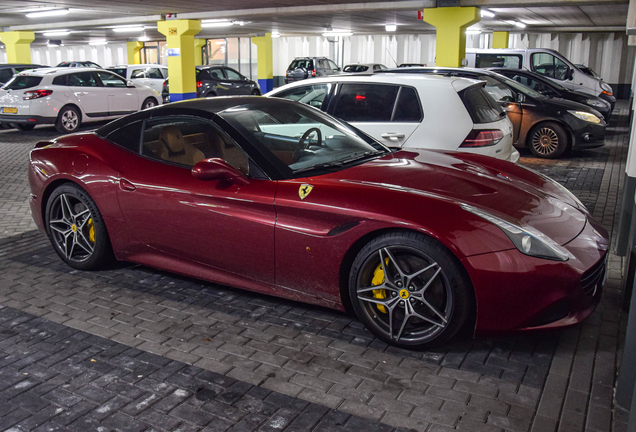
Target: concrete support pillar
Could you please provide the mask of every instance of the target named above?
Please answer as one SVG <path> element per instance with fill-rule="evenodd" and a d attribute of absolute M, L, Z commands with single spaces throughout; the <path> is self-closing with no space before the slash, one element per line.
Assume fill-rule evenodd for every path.
<path fill-rule="evenodd" d="M 127 42 L 127 54 L 128 64 L 141 64 L 141 49 L 144 47 L 143 42 L 134 41 L 132 42 Z"/>
<path fill-rule="evenodd" d="M 257 56 L 258 82 L 262 94 L 265 94 L 273 89 L 273 51 L 271 33 L 265 33 L 265 36 L 255 37 L 252 38 L 252 42 L 257 46 Z"/>
<path fill-rule="evenodd" d="M 173 101 L 196 98 L 195 50 L 194 35 L 200 32 L 202 28 L 200 20 L 171 20 L 158 22 L 158 31 L 167 37 L 168 65 L 170 80 L 170 100 Z"/>
<path fill-rule="evenodd" d="M 202 65 L 203 63 L 202 48 L 207 45 L 207 40 L 205 39 L 194 39 L 194 51 L 195 65 Z"/>
<path fill-rule="evenodd" d="M 31 58 L 30 44 L 35 39 L 34 32 L 30 31 L 13 31 L 9 32 L 4 32 L 0 33 L 0 41 L 5 45 L 7 56 L 7 63 L 19 63 L 30 64 L 32 63 Z"/>
<path fill-rule="evenodd" d="M 492 44 L 492 48 L 508 48 L 509 46 L 509 32 L 503 31 L 494 31 L 493 34 Z"/>
<path fill-rule="evenodd" d="M 437 8 L 423 9 L 423 20 L 437 28 L 436 35 L 436 66 L 445 67 L 460 67 L 462 60 L 465 56 L 466 40 L 465 31 L 467 27 L 480 21 L 480 12 L 478 8 L 472 7 L 443 7 Z"/>

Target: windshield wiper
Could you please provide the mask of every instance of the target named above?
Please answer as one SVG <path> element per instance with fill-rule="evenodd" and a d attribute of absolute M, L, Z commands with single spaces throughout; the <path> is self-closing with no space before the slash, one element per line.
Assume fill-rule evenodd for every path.
<path fill-rule="evenodd" d="M 309 167 L 299 169 L 292 172 L 297 173 L 313 170 L 328 168 L 339 168 L 343 166 L 366 158 L 370 156 L 376 156 L 385 154 L 385 152 L 380 150 L 374 151 L 369 151 L 358 154 L 354 153 L 351 157 L 345 159 L 317 164 Z"/>

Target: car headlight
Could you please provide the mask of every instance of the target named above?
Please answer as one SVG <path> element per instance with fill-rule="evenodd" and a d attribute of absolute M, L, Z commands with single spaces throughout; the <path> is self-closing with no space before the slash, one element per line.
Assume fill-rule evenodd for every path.
<path fill-rule="evenodd" d="M 587 207 L 580 201 L 576 195 L 575 195 L 569 190 L 564 186 L 555 180 L 544 174 L 528 167 L 523 167 L 527 170 L 532 172 L 537 175 L 541 177 L 552 184 L 562 192 L 566 196 L 572 200 L 581 210 L 587 210 Z"/>
<path fill-rule="evenodd" d="M 603 101 L 599 100 L 587 99 L 585 103 L 587 105 L 599 108 L 607 108 L 607 103 L 606 103 Z"/>
<path fill-rule="evenodd" d="M 502 230 L 520 252 L 526 255 L 549 260 L 560 261 L 568 261 L 568 256 L 555 241 L 539 231 L 531 227 L 523 227 L 513 224 L 472 206 L 464 204 L 460 207 L 465 210 L 474 214 L 494 224 Z"/>
<path fill-rule="evenodd" d="M 594 114 L 582 111 L 569 111 L 568 109 L 568 113 L 572 114 L 572 115 L 581 120 L 596 124 L 599 124 L 602 120 Z"/>
<path fill-rule="evenodd" d="M 612 94 L 612 90 L 611 86 L 604 82 L 601 82 L 600 85 L 601 88 L 606 91 Z"/>

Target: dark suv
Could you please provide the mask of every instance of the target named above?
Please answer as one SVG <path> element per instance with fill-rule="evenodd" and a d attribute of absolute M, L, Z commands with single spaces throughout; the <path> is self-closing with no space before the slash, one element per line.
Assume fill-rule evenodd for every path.
<path fill-rule="evenodd" d="M 285 83 L 293 82 L 315 77 L 326 76 L 340 73 L 341 68 L 337 66 L 335 62 L 325 57 L 298 57 L 293 60 L 286 71 Z"/>

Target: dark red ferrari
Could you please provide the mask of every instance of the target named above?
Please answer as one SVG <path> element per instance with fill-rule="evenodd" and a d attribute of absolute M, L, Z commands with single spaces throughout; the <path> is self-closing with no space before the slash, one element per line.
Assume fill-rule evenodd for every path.
<path fill-rule="evenodd" d="M 510 163 L 470 153 L 390 150 L 361 132 L 305 104 L 275 98 L 243 97 L 187 101 L 150 109 L 114 121 L 93 132 L 74 134 L 38 144 L 30 155 L 31 208 L 37 225 L 47 234 L 60 257 L 74 269 L 94 270 L 117 258 L 232 286 L 342 310 L 350 307 L 369 330 L 388 343 L 418 349 L 447 341 L 465 325 L 473 325 L 477 333 L 553 327 L 579 322 L 589 315 L 599 302 L 604 281 L 608 235 L 572 194 L 551 179 Z"/>

